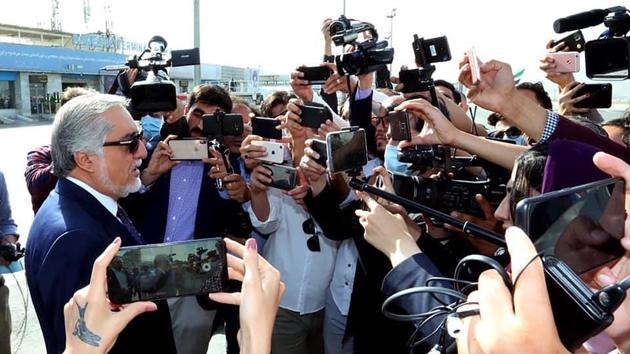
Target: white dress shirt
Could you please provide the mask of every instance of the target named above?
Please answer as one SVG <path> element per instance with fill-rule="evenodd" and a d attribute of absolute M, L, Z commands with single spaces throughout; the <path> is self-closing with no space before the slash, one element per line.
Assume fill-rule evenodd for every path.
<path fill-rule="evenodd" d="M 333 300 L 339 311 L 344 316 L 348 315 L 354 283 L 358 258 L 358 251 L 355 244 L 354 239 L 350 238 L 342 241 L 337 252 L 332 280 L 330 285 L 330 289 Z M 353 201 L 357 199 L 357 195 L 352 190 L 346 198 L 339 206 L 343 208 Z"/>
<path fill-rule="evenodd" d="M 71 177 L 66 177 L 66 179 L 72 182 L 83 189 L 89 193 L 101 203 L 112 215 L 116 217 L 118 209 L 118 203 L 112 198 L 97 191 L 93 188 L 84 182 L 78 179 Z"/>
<path fill-rule="evenodd" d="M 320 232 L 319 241 L 321 252 L 310 251 L 307 246 L 307 240 L 312 236 L 303 232 L 303 223 L 311 216 L 289 196 L 284 194 L 279 189 L 271 188 L 267 193 L 270 209 L 269 216 L 266 221 L 260 221 L 256 216 L 249 202 L 246 207 L 251 219 L 253 227 L 262 234 L 271 234 L 266 242 L 263 255 L 281 274 L 281 278 L 286 287 L 285 292 L 280 304 L 282 308 L 303 314 L 315 313 L 325 307 L 326 292 L 330 284 L 333 272 L 338 242 L 325 238 L 319 230 L 319 226 L 315 225 L 316 233 Z"/>

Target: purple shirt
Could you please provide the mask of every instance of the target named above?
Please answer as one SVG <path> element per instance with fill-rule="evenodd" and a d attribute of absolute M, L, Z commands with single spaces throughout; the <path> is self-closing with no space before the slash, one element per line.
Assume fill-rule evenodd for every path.
<path fill-rule="evenodd" d="M 172 169 L 171 174 L 167 220 L 164 238 L 164 242 L 184 241 L 193 239 L 196 220 L 196 214 L 201 186 L 204 170 L 204 164 L 199 161 L 183 161 Z"/>

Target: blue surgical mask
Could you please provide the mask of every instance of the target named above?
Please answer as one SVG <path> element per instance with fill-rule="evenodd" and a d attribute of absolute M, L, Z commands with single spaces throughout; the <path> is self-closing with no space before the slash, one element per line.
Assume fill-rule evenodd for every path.
<path fill-rule="evenodd" d="M 387 143 L 385 150 L 384 159 L 384 165 L 387 170 L 394 173 L 403 174 L 409 174 L 409 169 L 410 164 L 406 163 L 403 163 L 398 160 L 398 154 L 400 151 L 397 147 Z"/>

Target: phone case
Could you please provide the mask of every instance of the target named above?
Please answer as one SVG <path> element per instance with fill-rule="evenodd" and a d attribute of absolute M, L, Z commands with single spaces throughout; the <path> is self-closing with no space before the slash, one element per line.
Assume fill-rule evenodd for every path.
<path fill-rule="evenodd" d="M 169 140 L 168 144 L 173 152 L 173 157 L 172 155 L 171 160 L 198 160 L 205 159 L 209 157 L 208 147 L 208 143 L 207 139 L 203 138 L 204 139 L 181 139 Z"/>
<path fill-rule="evenodd" d="M 316 66 L 312 67 L 301 67 L 297 69 L 305 74 L 303 76 L 301 79 L 309 81 L 309 84 L 314 85 L 319 85 L 324 84 L 327 79 L 332 75 L 332 71 L 329 67 L 325 66 Z"/>
<path fill-rule="evenodd" d="M 398 141 L 407 141 L 411 140 L 410 121 L 407 112 L 401 111 L 397 111 L 395 112 L 389 112 L 388 117 L 390 125 L 392 139 Z"/>
<path fill-rule="evenodd" d="M 284 145 L 280 143 L 271 142 L 255 140 L 250 143 L 255 146 L 262 146 L 266 148 L 267 152 L 267 156 L 256 158 L 259 160 L 268 162 L 272 163 L 281 164 L 284 160 Z"/>
<path fill-rule="evenodd" d="M 553 46 L 555 46 L 562 41 L 568 47 L 569 51 L 580 52 L 584 51 L 585 47 L 585 40 L 582 33 L 579 29 L 578 31 L 574 32 L 563 38 L 553 42 Z"/>
<path fill-rule="evenodd" d="M 313 139 L 311 145 L 311 149 L 316 152 L 320 155 L 320 159 L 314 160 L 319 164 L 324 167 L 327 167 L 327 149 L 326 142 L 321 140 Z"/>
<path fill-rule="evenodd" d="M 473 84 L 475 84 L 479 83 L 480 77 L 480 70 L 479 63 L 475 48 L 473 47 L 466 52 L 466 56 L 468 57 L 469 64 L 471 71 L 471 79 Z"/>
<path fill-rule="evenodd" d="M 578 52 L 557 52 L 547 54 L 555 60 L 556 68 L 551 71 L 561 73 L 571 73 L 580 71 L 580 58 Z"/>
<path fill-rule="evenodd" d="M 307 105 L 298 105 L 301 111 L 301 121 L 300 125 L 311 128 L 315 129 L 319 129 L 321 125 L 331 118 L 330 113 L 326 107 L 313 106 Z"/>
<path fill-rule="evenodd" d="M 575 108 L 609 108 L 612 104 L 612 84 L 587 84 L 577 91 L 576 92 L 573 97 L 579 97 L 585 94 L 589 93 L 591 96 L 581 101 L 574 104 Z"/>
<path fill-rule="evenodd" d="M 593 300 L 593 293 L 583 281 L 563 262 L 552 256 L 546 256 L 542 258 L 545 274 L 546 283 L 555 324 L 561 341 L 566 348 L 573 352 L 579 348 L 585 341 L 601 332 L 613 322 L 613 316 L 602 309 L 597 302 Z"/>
<path fill-rule="evenodd" d="M 225 291 L 228 282 L 226 249 L 224 240 L 219 237 L 179 242 L 125 247 L 120 249 L 117 255 L 107 268 L 108 296 L 111 303 L 122 304 L 138 301 L 149 301 L 182 296 L 199 295 Z"/>
<path fill-rule="evenodd" d="M 401 92 L 406 93 L 418 92 L 427 91 L 428 87 L 420 83 L 420 79 L 418 69 L 412 69 L 410 70 L 401 70 L 399 73 L 399 79 L 403 86 Z"/>
<path fill-rule="evenodd" d="M 252 134 L 260 136 L 264 138 L 278 140 L 282 139 L 282 131 L 275 128 L 281 123 L 278 119 L 273 118 L 255 117 L 251 119 L 252 129 Z"/>

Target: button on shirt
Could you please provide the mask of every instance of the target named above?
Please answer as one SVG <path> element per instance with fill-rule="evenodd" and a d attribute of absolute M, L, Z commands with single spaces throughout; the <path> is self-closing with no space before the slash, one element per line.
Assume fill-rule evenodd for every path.
<path fill-rule="evenodd" d="M 280 273 L 286 288 L 280 307 L 303 314 L 313 313 L 324 308 L 326 293 L 331 281 L 338 243 L 319 235 L 320 252 L 309 251 L 307 247 L 307 239 L 312 236 L 303 233 L 302 223 L 311 217 L 302 207 L 296 204 L 292 197 L 285 195 L 278 189 L 272 188 L 267 193 L 270 209 L 269 218 L 265 221 L 258 220 L 250 205 L 246 207 L 251 219 L 253 227 L 262 234 L 271 234 L 265 245 L 263 255 Z"/>
<path fill-rule="evenodd" d="M 351 238 L 342 241 L 337 252 L 332 280 L 330 285 L 330 289 L 333 300 L 339 311 L 344 316 L 348 315 L 354 283 L 358 258 L 358 252 L 354 240 Z M 352 201 L 357 199 L 356 194 L 352 190 L 340 205 L 342 209 Z"/>
<path fill-rule="evenodd" d="M 202 180 L 204 172 L 204 166 L 203 162 L 197 161 L 184 161 L 172 168 L 171 173 L 167 219 L 164 240 L 166 242 L 184 241 L 193 239 L 196 220 L 196 214 Z"/>

